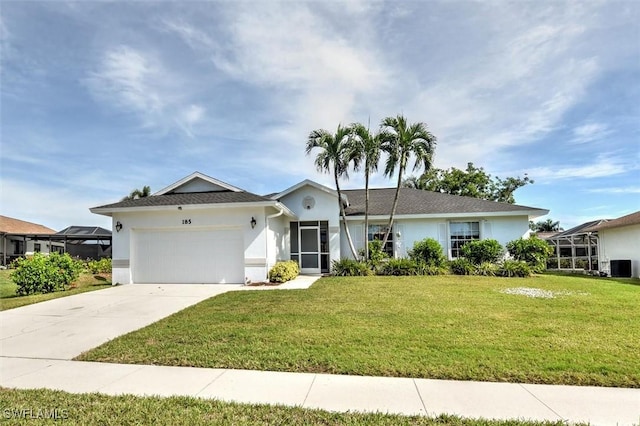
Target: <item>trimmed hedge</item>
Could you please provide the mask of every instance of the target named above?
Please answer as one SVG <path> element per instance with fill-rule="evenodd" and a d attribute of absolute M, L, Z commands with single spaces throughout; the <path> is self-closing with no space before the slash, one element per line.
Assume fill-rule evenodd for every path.
<path fill-rule="evenodd" d="M 299 274 L 299 267 L 296 261 L 288 260 L 290 261 L 282 261 L 278 262 L 273 266 L 269 272 L 268 277 L 270 282 L 279 283 L 283 283 L 295 279 Z"/>
<path fill-rule="evenodd" d="M 484 240 L 476 240 L 465 243 L 461 249 L 461 255 L 475 265 L 479 265 L 485 262 L 496 263 L 501 259 L 504 253 L 504 249 L 496 239 L 486 239 Z"/>
<path fill-rule="evenodd" d="M 426 238 L 420 241 L 416 241 L 413 246 L 413 249 L 409 251 L 409 257 L 416 262 L 421 262 L 429 266 L 441 267 L 446 265 L 447 260 L 444 254 L 442 247 L 439 242 L 431 238 Z"/>

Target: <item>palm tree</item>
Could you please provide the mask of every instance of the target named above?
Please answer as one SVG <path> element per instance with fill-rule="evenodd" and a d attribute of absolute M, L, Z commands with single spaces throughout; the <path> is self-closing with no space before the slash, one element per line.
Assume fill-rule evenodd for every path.
<path fill-rule="evenodd" d="M 128 196 L 124 197 L 123 197 L 121 201 L 129 200 L 133 200 L 150 196 L 151 195 L 151 191 L 150 186 L 144 186 L 142 190 L 136 189 L 133 190 Z"/>
<path fill-rule="evenodd" d="M 334 135 L 323 129 L 314 130 L 309 134 L 306 146 L 306 154 L 309 155 L 314 148 L 319 148 L 320 152 L 316 155 L 315 162 L 316 167 L 319 172 L 333 173 L 335 182 L 343 228 L 346 235 L 351 250 L 355 259 L 358 258 L 346 221 L 345 207 L 343 202 L 342 193 L 339 184 L 339 179 L 343 177 L 348 178 L 348 170 L 350 161 L 354 161 L 357 167 L 358 162 L 357 158 L 352 157 L 353 151 L 351 148 L 351 138 L 352 130 L 348 127 L 344 127 L 339 124 Z"/>
<path fill-rule="evenodd" d="M 398 201 L 400 189 L 402 185 L 402 179 L 412 156 L 415 157 L 413 172 L 417 171 L 422 168 L 425 173 L 432 165 L 436 142 L 436 137 L 427 130 L 427 125 L 421 122 L 409 124 L 404 116 L 399 115 L 383 119 L 380 133 L 382 150 L 388 155 L 385 166 L 385 176 L 391 177 L 398 167 L 398 174 L 396 190 L 387 228 L 383 242 L 383 247 L 386 245 L 393 223 Z"/>
<path fill-rule="evenodd" d="M 351 146 L 353 152 L 351 156 L 359 159 L 354 164 L 356 171 L 360 163 L 364 163 L 365 187 L 365 211 L 364 234 L 364 247 L 365 259 L 369 259 L 368 244 L 368 225 L 369 203 L 369 180 L 371 173 L 377 171 L 380 159 L 381 149 L 381 141 L 378 134 L 372 135 L 367 127 L 359 123 L 355 123 L 351 125 L 353 133 L 353 142 Z"/>

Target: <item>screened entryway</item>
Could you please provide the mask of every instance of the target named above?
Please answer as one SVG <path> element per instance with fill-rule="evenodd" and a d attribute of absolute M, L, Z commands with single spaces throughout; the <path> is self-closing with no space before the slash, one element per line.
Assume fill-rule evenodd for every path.
<path fill-rule="evenodd" d="M 329 236 L 328 221 L 303 221 L 301 222 L 290 222 L 290 226 L 291 260 L 297 261 L 300 267 L 301 273 L 310 274 L 328 273 L 330 268 L 329 249 Z"/>

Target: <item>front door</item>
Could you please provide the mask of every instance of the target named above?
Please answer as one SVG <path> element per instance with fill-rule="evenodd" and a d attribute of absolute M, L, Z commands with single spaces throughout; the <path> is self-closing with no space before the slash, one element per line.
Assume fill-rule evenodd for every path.
<path fill-rule="evenodd" d="M 320 228 L 317 226 L 300 226 L 300 265 L 301 273 L 306 274 L 317 274 L 321 273 L 320 260 Z"/>
<path fill-rule="evenodd" d="M 306 274 L 312 274 L 329 273 L 330 264 L 328 221 L 303 221 L 301 222 L 291 222 L 290 227 L 291 259 L 299 263 L 301 273 Z"/>

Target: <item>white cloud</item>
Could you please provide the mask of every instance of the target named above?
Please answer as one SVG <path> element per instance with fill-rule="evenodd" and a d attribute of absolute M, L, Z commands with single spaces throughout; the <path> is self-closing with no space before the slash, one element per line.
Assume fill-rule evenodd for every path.
<path fill-rule="evenodd" d="M 599 155 L 592 163 L 579 166 L 567 166 L 563 164 L 559 164 L 554 166 L 546 166 L 529 169 L 529 176 L 537 182 L 548 183 L 560 179 L 567 179 L 580 178 L 589 179 L 606 177 L 618 175 L 625 173 L 631 170 L 629 164 L 622 160 L 603 155 Z"/>
<path fill-rule="evenodd" d="M 202 106 L 191 102 L 189 98 L 188 85 L 182 76 L 171 71 L 157 58 L 150 53 L 135 49 L 129 46 L 121 45 L 106 51 L 97 70 L 91 73 L 85 81 L 91 92 L 97 99 L 126 112 L 133 112 L 141 119 L 143 127 L 164 132 L 177 128 L 192 138 L 194 127 L 204 118 L 205 110 Z"/>
<path fill-rule="evenodd" d="M 591 189 L 587 192 L 595 193 L 616 194 L 640 194 L 640 186 L 625 186 L 623 187 L 615 187 L 599 188 Z"/>
<path fill-rule="evenodd" d="M 587 123 L 580 126 L 576 127 L 572 130 L 573 136 L 571 142 L 580 144 L 594 141 L 602 139 L 609 135 L 611 131 L 608 126 L 602 123 L 598 123 L 590 122 L 592 123 Z"/>

